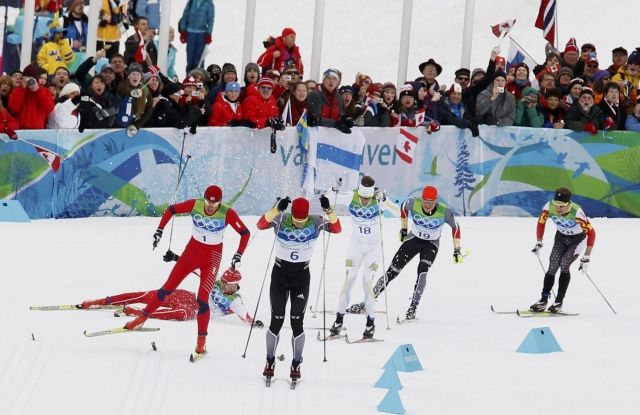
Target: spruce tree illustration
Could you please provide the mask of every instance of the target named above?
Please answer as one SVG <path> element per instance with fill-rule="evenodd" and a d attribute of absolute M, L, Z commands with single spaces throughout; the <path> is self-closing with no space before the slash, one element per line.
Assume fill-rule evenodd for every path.
<path fill-rule="evenodd" d="M 456 172 L 454 180 L 454 185 L 457 190 L 455 197 L 462 198 L 463 212 L 463 216 L 466 216 L 466 202 L 465 191 L 473 190 L 472 184 L 476 181 L 470 169 L 469 164 L 470 151 L 464 138 L 459 139 L 458 153 L 456 163 Z"/>

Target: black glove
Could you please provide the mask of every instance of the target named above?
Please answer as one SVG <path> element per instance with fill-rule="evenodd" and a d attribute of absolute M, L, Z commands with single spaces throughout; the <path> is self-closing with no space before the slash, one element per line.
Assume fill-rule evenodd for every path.
<path fill-rule="evenodd" d="M 275 130 L 279 130 L 280 131 L 285 130 L 284 122 L 281 118 L 277 117 L 272 117 L 267 120 L 267 125 Z"/>
<path fill-rule="evenodd" d="M 473 122 L 472 121 L 469 127 L 473 137 L 478 137 L 479 135 L 479 131 L 477 123 Z"/>
<path fill-rule="evenodd" d="M 236 127 L 243 126 L 243 120 L 235 119 L 231 119 L 227 124 L 227 126 L 232 127 Z"/>
<path fill-rule="evenodd" d="M 163 257 L 163 259 L 165 262 L 169 262 L 176 261 L 181 257 L 170 250 L 168 250 Z"/>
<path fill-rule="evenodd" d="M 161 238 L 163 233 L 163 229 L 158 228 L 155 232 L 153 236 L 154 239 L 153 244 L 153 249 L 155 249 L 160 241 Z"/>
<path fill-rule="evenodd" d="M 310 127 L 315 127 L 319 125 L 320 123 L 320 117 L 315 115 L 315 114 L 308 112 L 307 115 L 307 126 Z"/>
<path fill-rule="evenodd" d="M 242 120 L 242 124 L 241 125 L 248 128 L 254 129 L 258 126 L 252 121 L 247 119 L 243 119 L 245 120 Z"/>
<path fill-rule="evenodd" d="M 538 256 L 540 255 L 540 251 L 543 246 L 543 245 L 542 241 L 538 241 L 535 246 L 531 251 L 534 255 Z"/>
<path fill-rule="evenodd" d="M 351 128 L 352 128 L 354 124 L 352 119 L 348 117 L 344 117 L 337 122 L 336 121 L 335 128 L 337 129 L 343 133 L 346 134 L 350 134 L 351 132 Z"/>
<path fill-rule="evenodd" d="M 320 198 L 320 202 L 321 208 L 325 211 L 330 210 L 331 208 L 330 202 L 328 198 L 324 195 L 323 194 Z"/>
<path fill-rule="evenodd" d="M 235 269 L 239 268 L 241 265 L 241 260 L 242 254 L 238 253 L 235 253 L 231 261 L 231 267 Z"/>
<path fill-rule="evenodd" d="M 289 197 L 287 196 L 286 198 L 280 199 L 280 200 L 277 205 L 277 210 L 280 212 L 284 212 L 287 208 L 289 204 L 291 201 Z"/>
<path fill-rule="evenodd" d="M 197 124 L 193 124 L 189 129 L 189 132 L 191 135 L 195 135 L 197 131 Z"/>
<path fill-rule="evenodd" d="M 403 228 L 401 228 L 399 234 L 399 238 L 401 242 L 404 242 L 407 236 L 407 229 Z"/>

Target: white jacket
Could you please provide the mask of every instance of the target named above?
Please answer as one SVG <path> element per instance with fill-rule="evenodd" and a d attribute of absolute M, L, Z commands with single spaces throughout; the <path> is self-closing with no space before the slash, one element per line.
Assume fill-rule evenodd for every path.
<path fill-rule="evenodd" d="M 80 124 L 80 115 L 72 113 L 77 109 L 77 105 L 73 103 L 69 98 L 63 102 L 56 104 L 56 105 L 53 111 L 49 116 L 47 124 L 47 129 L 77 129 Z"/>

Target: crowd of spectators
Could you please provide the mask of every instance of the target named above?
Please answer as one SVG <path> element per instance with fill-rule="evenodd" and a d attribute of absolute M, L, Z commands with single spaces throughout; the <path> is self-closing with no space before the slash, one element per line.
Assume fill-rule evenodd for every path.
<path fill-rule="evenodd" d="M 98 37 L 98 50 L 95 56 L 84 57 L 88 25 L 83 0 L 73 0 L 64 14 L 64 27 L 53 26 L 30 65 L 0 78 L 0 131 L 14 137 L 16 129 L 76 128 L 80 130 L 99 128 L 126 128 L 131 137 L 142 127 L 190 128 L 193 133 L 197 126 L 224 126 L 281 130 L 306 116 L 307 125 L 332 127 L 348 134 L 353 126 L 370 127 L 425 126 L 429 132 L 437 131 L 441 125 L 452 125 L 478 135 L 478 125 L 517 126 L 566 129 L 595 133 L 599 130 L 640 130 L 640 47 L 630 53 L 622 47 L 614 48 L 610 66 L 598 58 L 595 44 L 585 43 L 579 48 L 572 37 L 562 51 L 549 47 L 543 64 L 530 69 L 524 62 L 507 66 L 497 47 L 491 51 L 486 67 L 458 69 L 449 87 L 439 79 L 443 67 L 432 58 L 420 63 L 416 79 L 397 86 L 390 82 L 377 82 L 364 73 L 357 73 L 350 83 L 338 69 L 326 69 L 319 80 L 304 80 L 304 67 L 293 28 L 284 28 L 280 36 L 269 37 L 264 43 L 265 50 L 257 60 L 246 65 L 240 73 L 233 63 L 203 65 L 206 46 L 212 41 L 214 11 L 212 0 L 189 0 L 179 23 L 180 40 L 187 48 L 187 75 L 179 81 L 175 68 L 174 32 L 171 28 L 167 72 L 162 74 L 156 65 L 158 56 L 156 3 L 137 1 L 138 13 L 149 12 L 153 18 L 138 14 L 127 20 L 119 0 L 103 0 Z M 120 44 L 128 20 L 135 32 L 127 38 L 121 55 Z M 82 59 L 71 72 L 70 65 L 74 59 Z"/>

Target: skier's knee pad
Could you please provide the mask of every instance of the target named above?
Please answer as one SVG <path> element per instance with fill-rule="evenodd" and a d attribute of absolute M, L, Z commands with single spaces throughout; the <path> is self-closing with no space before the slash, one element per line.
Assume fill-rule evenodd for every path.
<path fill-rule="evenodd" d="M 272 314 L 271 319 L 269 330 L 274 334 L 277 335 L 283 325 L 285 316 L 283 315 L 278 315 Z"/>
<path fill-rule="evenodd" d="M 429 269 L 432 264 L 432 262 L 427 260 L 428 259 L 423 259 L 419 262 L 417 270 L 418 274 L 426 273 Z"/>
<path fill-rule="evenodd" d="M 173 290 L 165 290 L 161 288 L 157 292 L 157 296 L 158 298 L 161 302 L 165 300 L 166 297 L 173 293 Z"/>
<path fill-rule="evenodd" d="M 199 306 L 198 313 L 198 315 L 201 315 L 209 312 L 209 306 L 208 302 L 198 299 L 197 301 Z"/>
<path fill-rule="evenodd" d="M 290 317 L 291 325 L 293 333 L 293 336 L 296 337 L 302 333 L 303 333 L 303 315 L 297 315 L 291 314 Z"/>

